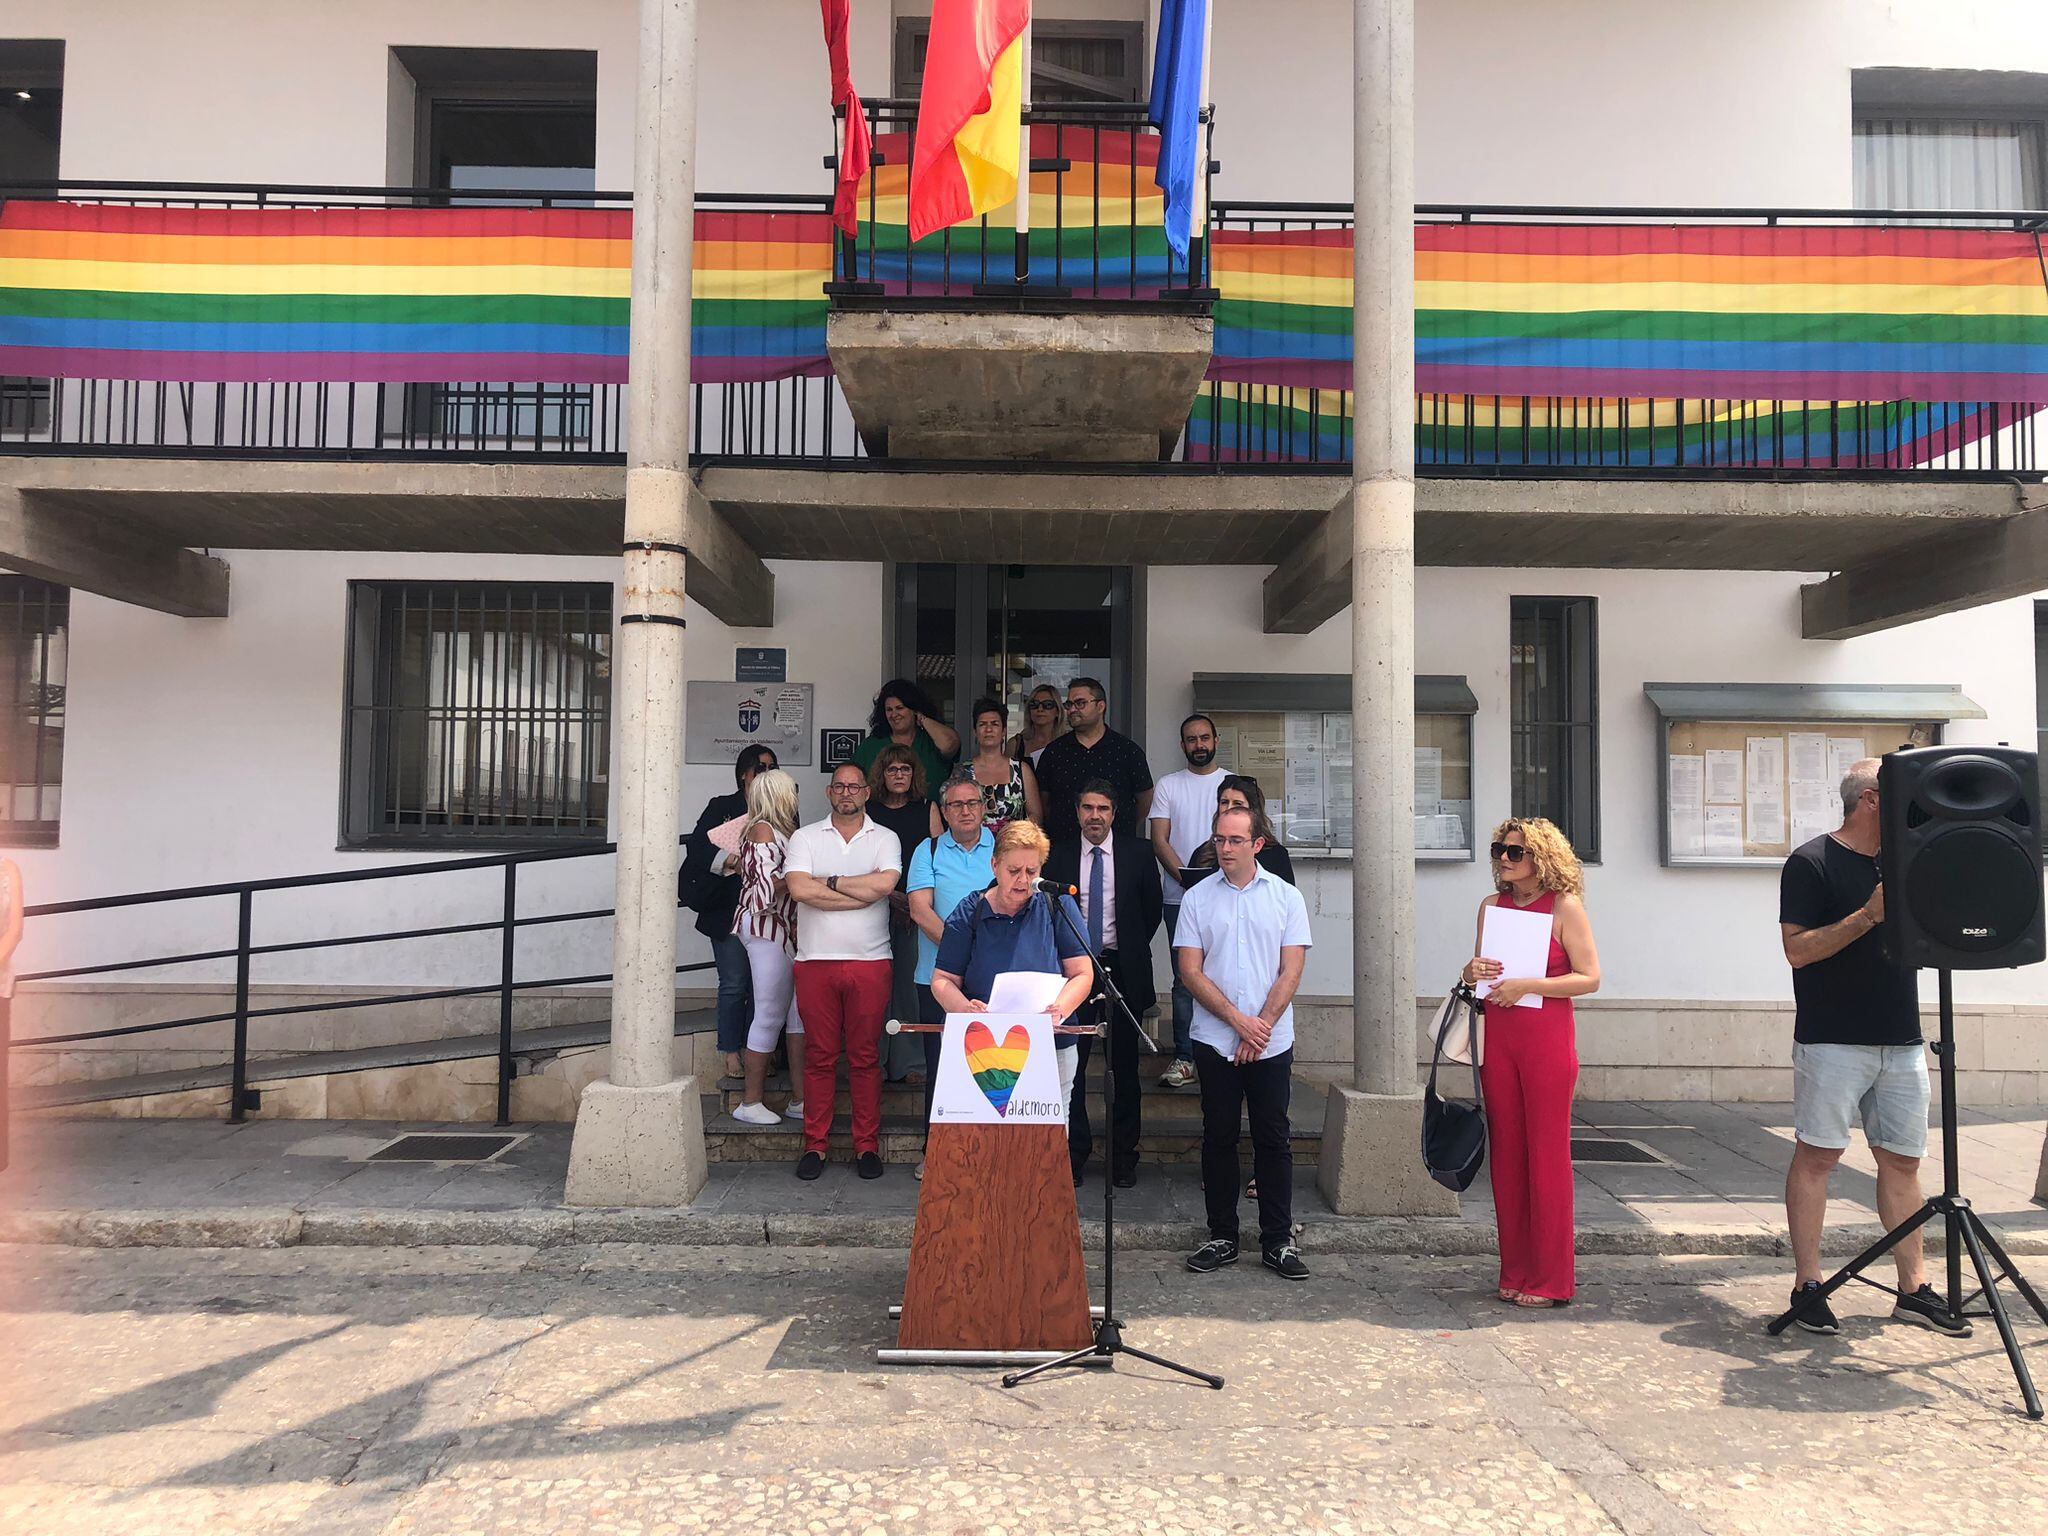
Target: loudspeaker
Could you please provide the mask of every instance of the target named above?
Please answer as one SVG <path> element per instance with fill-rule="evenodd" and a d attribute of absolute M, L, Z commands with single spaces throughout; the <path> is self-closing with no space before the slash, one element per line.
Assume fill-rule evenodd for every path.
<path fill-rule="evenodd" d="M 2043 857 L 2037 754 L 2003 747 L 1942 746 L 1893 752 L 1881 759 L 1879 778 L 1881 837 L 1880 867 L 1885 887 L 1885 920 L 1880 930 L 1888 956 L 1910 967 L 1956 970 L 2012 968 L 2048 958 L 2048 920 L 2044 920 Z"/>

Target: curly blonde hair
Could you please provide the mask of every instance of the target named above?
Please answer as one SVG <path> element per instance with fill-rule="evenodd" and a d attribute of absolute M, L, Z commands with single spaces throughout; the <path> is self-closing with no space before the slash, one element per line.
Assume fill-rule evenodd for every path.
<path fill-rule="evenodd" d="M 1028 851 L 1038 858 L 1042 866 L 1050 851 L 1050 843 L 1044 832 L 1033 822 L 1020 818 L 1006 823 L 996 837 L 992 857 L 999 862 L 1005 854 L 1015 851 Z"/>
<path fill-rule="evenodd" d="M 1546 818 L 1511 818 L 1494 827 L 1490 841 L 1499 842 L 1511 831 L 1520 831 L 1530 852 L 1541 890 L 1581 897 L 1584 891 L 1584 877 L 1580 860 L 1562 831 Z"/>

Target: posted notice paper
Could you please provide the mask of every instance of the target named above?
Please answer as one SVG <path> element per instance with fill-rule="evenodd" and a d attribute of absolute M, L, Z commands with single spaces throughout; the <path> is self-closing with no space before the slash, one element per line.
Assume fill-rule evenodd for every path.
<path fill-rule="evenodd" d="M 1782 737 L 1749 737 L 1747 741 L 1747 784 L 1752 798 L 1759 793 L 1781 797 L 1786 778 L 1786 743 Z"/>
<path fill-rule="evenodd" d="M 1825 734 L 1793 733 L 1788 736 L 1790 781 L 1794 784 L 1809 783 L 1825 783 L 1828 777 L 1829 743 Z"/>
<path fill-rule="evenodd" d="M 1066 1124 L 1067 1117 L 1050 1018 L 1046 1013 L 953 1013 L 945 1018 L 939 1067 L 935 1083 L 931 1124 Z"/>
<path fill-rule="evenodd" d="M 1670 854 L 1674 857 L 1698 857 L 1704 854 L 1704 759 L 1698 755 L 1673 755 L 1668 760 L 1668 802 Z"/>
<path fill-rule="evenodd" d="M 1707 805 L 1704 810 L 1703 823 L 1704 853 L 1706 857 L 1715 858 L 1741 857 L 1744 852 L 1741 806 Z"/>
<path fill-rule="evenodd" d="M 1837 788 L 1854 763 L 1869 755 L 1864 740 L 1859 737 L 1830 737 L 1829 742 L 1829 755 L 1830 759 L 1828 779 Z"/>
<path fill-rule="evenodd" d="M 1790 843 L 1796 847 L 1827 833 L 1838 823 L 1838 797 L 1836 789 L 1825 782 L 1807 783 L 1795 781 L 1791 787 L 1790 811 L 1791 825 Z"/>
<path fill-rule="evenodd" d="M 1740 804 L 1743 800 L 1744 778 L 1744 754 L 1741 750 L 1708 748 L 1705 753 L 1705 801 L 1709 804 Z"/>
<path fill-rule="evenodd" d="M 1484 912 L 1479 952 L 1482 957 L 1502 962 L 1502 979 L 1542 979 L 1547 971 L 1552 919 L 1550 914 L 1514 908 L 1504 899 Z M 1541 1008 L 1542 999 L 1528 994 L 1514 1005 L 1523 1008 Z M 1482 999 L 1491 992 L 1494 982 L 1484 982 L 1474 989 Z"/>

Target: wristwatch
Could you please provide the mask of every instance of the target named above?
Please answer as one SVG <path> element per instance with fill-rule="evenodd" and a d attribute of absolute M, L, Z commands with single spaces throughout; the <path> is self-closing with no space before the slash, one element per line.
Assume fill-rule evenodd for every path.
<path fill-rule="evenodd" d="M 826 884 L 829 891 L 837 893 L 839 878 L 837 875 L 832 875 L 827 878 Z"/>

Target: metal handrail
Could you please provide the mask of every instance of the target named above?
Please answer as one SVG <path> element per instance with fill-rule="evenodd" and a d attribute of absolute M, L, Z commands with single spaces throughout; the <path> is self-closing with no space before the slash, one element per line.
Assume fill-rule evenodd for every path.
<path fill-rule="evenodd" d="M 230 1011 L 111 1028 L 4 1040 L 6 1050 L 140 1035 L 226 1022 L 234 1023 L 228 1122 L 241 1124 L 253 1102 L 247 1086 L 249 1020 L 499 994 L 497 1124 L 510 1122 L 510 1087 L 513 1076 L 512 1006 L 515 993 L 540 988 L 591 985 L 612 980 L 610 973 L 519 981 L 514 979 L 518 928 L 614 917 L 614 907 L 517 916 L 517 870 L 523 865 L 616 853 L 615 842 L 523 850 L 479 857 L 173 888 L 35 905 L 24 908 L 24 919 L 178 902 L 236 897 L 238 939 L 233 947 L 25 973 L 20 981 L 50 980 L 233 959 L 236 967 L 235 1004 Z M 493 931 L 502 933 L 499 979 L 493 983 L 309 1003 L 250 1006 L 250 965 L 256 956 Z M 252 942 L 254 897 L 262 892 L 471 871 L 500 868 L 504 874 L 502 909 L 497 919 L 258 945 Z M 709 970 L 715 961 L 676 965 L 677 975 Z"/>

